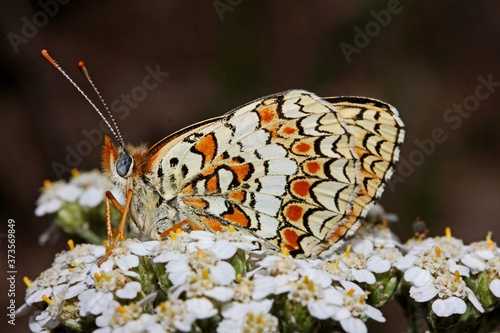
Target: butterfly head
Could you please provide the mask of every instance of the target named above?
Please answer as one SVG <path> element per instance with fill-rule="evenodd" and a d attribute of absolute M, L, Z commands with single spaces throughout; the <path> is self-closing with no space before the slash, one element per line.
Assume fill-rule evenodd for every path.
<path fill-rule="evenodd" d="M 102 152 L 102 167 L 103 171 L 114 184 L 119 186 L 126 187 L 127 179 L 138 172 L 138 166 L 146 150 L 144 147 L 134 147 L 130 146 L 126 147 L 120 145 L 116 147 L 108 136 L 105 136 L 105 140 Z"/>

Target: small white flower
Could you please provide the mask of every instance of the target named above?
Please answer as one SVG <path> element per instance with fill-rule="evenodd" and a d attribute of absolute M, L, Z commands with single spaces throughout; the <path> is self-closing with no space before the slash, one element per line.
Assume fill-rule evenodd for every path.
<path fill-rule="evenodd" d="M 85 316 L 89 314 L 96 315 L 96 316 L 103 313 L 103 311 L 111 306 L 113 302 L 113 294 L 109 293 L 99 292 L 94 289 L 90 289 L 81 293 L 78 297 L 80 304 L 80 315 Z"/>
<path fill-rule="evenodd" d="M 270 312 L 272 305 L 272 300 L 267 299 L 262 301 L 252 301 L 248 303 L 242 303 L 234 302 L 224 306 L 221 313 L 224 318 L 219 325 L 217 329 L 217 333 L 250 332 L 277 332 L 278 326 L 278 322 L 277 318 L 268 313 Z"/>
<path fill-rule="evenodd" d="M 141 284 L 138 282 L 133 281 L 135 282 L 130 282 L 126 284 L 124 288 L 116 291 L 116 296 L 122 299 L 134 299 L 137 295 L 138 292 L 141 291 Z"/>

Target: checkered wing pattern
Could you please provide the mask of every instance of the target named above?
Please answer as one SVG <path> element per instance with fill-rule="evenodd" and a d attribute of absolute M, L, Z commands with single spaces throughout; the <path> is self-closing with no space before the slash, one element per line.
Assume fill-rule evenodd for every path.
<path fill-rule="evenodd" d="M 286 247 L 292 255 L 302 257 L 329 253 L 339 245 L 341 240 L 354 232 L 372 204 L 379 198 L 399 156 L 399 148 L 404 136 L 403 125 L 395 108 L 377 100 L 361 97 L 339 97 L 323 99 L 307 91 L 292 90 L 256 100 L 217 118 L 190 127 L 161 141 L 151 149 L 150 170 L 155 176 L 160 195 L 168 202 L 175 201 L 181 217 L 189 219 L 199 229 L 218 231 L 229 225 L 262 239 L 269 245 L 278 249 Z"/>

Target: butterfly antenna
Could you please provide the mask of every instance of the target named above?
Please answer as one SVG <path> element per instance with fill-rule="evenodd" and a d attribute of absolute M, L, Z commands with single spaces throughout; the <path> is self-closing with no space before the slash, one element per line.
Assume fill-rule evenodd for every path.
<path fill-rule="evenodd" d="M 116 130 L 118 136 L 118 140 L 123 147 L 125 146 L 123 138 L 115 120 L 113 116 L 99 91 L 93 82 L 87 70 L 83 61 L 80 61 L 78 64 L 79 69 L 80 69 L 98 96 L 109 116 Z"/>
<path fill-rule="evenodd" d="M 69 76 L 55 60 L 49 55 L 47 50 L 43 49 L 41 53 L 50 63 L 62 73 L 65 77 L 81 94 L 90 104 L 96 111 L 101 117 L 104 121 L 113 134 L 115 136 L 122 146 L 124 146 L 123 139 L 122 141 L 121 136 L 118 136 L 116 132 L 102 113 L 90 99 L 81 89 Z"/>

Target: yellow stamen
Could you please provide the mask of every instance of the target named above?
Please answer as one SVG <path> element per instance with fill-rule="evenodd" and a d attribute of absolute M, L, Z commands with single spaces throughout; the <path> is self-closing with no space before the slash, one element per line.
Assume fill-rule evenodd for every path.
<path fill-rule="evenodd" d="M 49 180 L 44 180 L 43 182 L 43 186 L 46 187 L 50 187 L 54 184 Z"/>
<path fill-rule="evenodd" d="M 455 273 L 455 282 L 458 283 L 460 282 L 460 275 L 458 270 L 456 270 Z"/>
<path fill-rule="evenodd" d="M 242 281 L 242 277 L 241 273 L 239 273 L 236 275 L 236 279 L 240 284 Z"/>
<path fill-rule="evenodd" d="M 72 250 L 70 251 L 74 250 L 74 243 L 72 239 L 69 239 L 67 242 L 68 245 L 70 250 Z"/>
<path fill-rule="evenodd" d="M 355 289 L 350 289 L 347 294 L 348 296 L 352 296 L 355 291 Z"/>
<path fill-rule="evenodd" d="M 488 243 L 489 246 L 493 251 L 494 247 L 494 243 L 491 239 Z"/>
<path fill-rule="evenodd" d="M 74 269 L 69 268 L 68 271 L 69 272 L 71 273 L 73 270 Z"/>
<path fill-rule="evenodd" d="M 122 313 L 126 313 L 127 312 L 125 308 L 124 307 L 120 305 L 118 308 L 118 310 Z"/>
<path fill-rule="evenodd" d="M 365 302 L 365 295 L 361 295 L 363 296 L 360 296 L 360 298 L 359 302 L 362 304 L 366 303 Z"/>
<path fill-rule="evenodd" d="M 436 253 L 436 257 L 439 258 L 441 258 L 441 252 L 439 247 L 437 245 L 435 248 Z"/>
<path fill-rule="evenodd" d="M 78 169 L 77 168 L 73 168 L 71 171 L 72 177 L 77 177 L 80 173 Z"/>
<path fill-rule="evenodd" d="M 103 271 L 101 269 L 100 274 L 106 281 L 110 281 L 110 277 Z"/>
<path fill-rule="evenodd" d="M 263 324 L 264 321 L 263 320 L 261 316 L 259 315 L 257 318 L 257 323 L 259 324 Z"/>
<path fill-rule="evenodd" d="M 23 279 L 24 282 L 29 289 L 31 287 L 31 283 L 30 279 L 26 276 L 24 276 Z"/>
<path fill-rule="evenodd" d="M 313 282 L 308 279 L 308 276 L 306 276 L 304 277 L 304 281 L 308 286 L 308 288 L 311 293 L 314 293 L 314 286 Z"/>
<path fill-rule="evenodd" d="M 235 232 L 236 231 L 233 225 L 229 225 L 228 227 L 230 231 L 231 232 Z"/>
<path fill-rule="evenodd" d="M 180 235 L 182 232 L 183 231 L 179 228 L 177 228 L 176 231 L 176 233 Z"/>
<path fill-rule="evenodd" d="M 52 300 L 45 295 L 42 295 L 42 298 L 49 306 L 52 302 Z"/>
<path fill-rule="evenodd" d="M 73 260 L 70 261 L 71 263 L 74 267 L 78 267 L 78 264 Z"/>
<path fill-rule="evenodd" d="M 339 258 L 338 258 L 335 263 L 333 267 L 334 269 L 338 269 L 339 264 L 341 259 Z"/>
<path fill-rule="evenodd" d="M 125 241 L 125 238 L 123 232 L 120 237 L 121 242 L 122 241 Z"/>
<path fill-rule="evenodd" d="M 452 235 L 451 234 L 451 230 L 448 226 L 445 230 L 445 234 L 448 239 L 451 239 Z"/>
<path fill-rule="evenodd" d="M 345 254 L 345 257 L 348 258 L 350 254 L 351 248 L 351 244 L 347 245 L 347 246 Z"/>
<path fill-rule="evenodd" d="M 253 313 L 248 313 L 248 320 L 249 322 L 253 321 L 253 317 L 254 317 Z"/>
<path fill-rule="evenodd" d="M 197 258 L 199 259 L 203 253 L 203 250 L 201 249 L 200 248 L 197 252 Z"/>
<path fill-rule="evenodd" d="M 382 222 L 382 226 L 385 227 L 387 227 L 388 223 L 387 220 L 383 220 Z"/>
<path fill-rule="evenodd" d="M 282 253 L 285 257 L 288 257 L 289 255 L 289 251 L 284 245 L 281 249 Z"/>
<path fill-rule="evenodd" d="M 175 241 L 177 240 L 177 237 L 176 237 L 174 232 L 172 231 L 171 230 L 169 234 L 171 238 Z"/>
<path fill-rule="evenodd" d="M 96 273 L 98 272 L 94 273 L 94 277 L 97 282 L 100 282 L 102 280 L 98 273 Z"/>
<path fill-rule="evenodd" d="M 166 307 L 165 302 L 161 302 L 163 303 L 160 303 L 161 311 L 164 312 L 166 311 Z"/>
<path fill-rule="evenodd" d="M 489 242 L 491 241 L 492 231 L 488 231 L 486 238 L 486 241 Z"/>
<path fill-rule="evenodd" d="M 203 269 L 202 271 L 202 275 L 205 280 L 208 280 L 209 278 L 209 270 L 207 269 Z"/>

